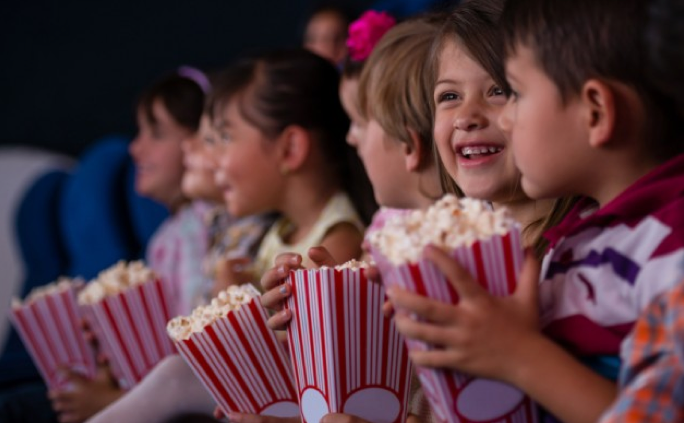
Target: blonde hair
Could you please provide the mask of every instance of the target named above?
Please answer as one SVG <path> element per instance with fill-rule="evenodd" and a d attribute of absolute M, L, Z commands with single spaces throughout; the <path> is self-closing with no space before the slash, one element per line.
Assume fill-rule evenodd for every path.
<path fill-rule="evenodd" d="M 435 16 L 417 18 L 398 24 L 387 32 L 375 47 L 365 64 L 361 73 L 359 85 L 359 106 L 362 116 L 367 119 L 373 117 L 391 138 L 410 145 L 414 142 L 410 130 L 415 131 L 421 145 L 423 154 L 422 161 L 432 162 L 433 127 L 432 88 L 434 73 L 430 59 L 432 45 L 439 31 L 439 23 Z"/>

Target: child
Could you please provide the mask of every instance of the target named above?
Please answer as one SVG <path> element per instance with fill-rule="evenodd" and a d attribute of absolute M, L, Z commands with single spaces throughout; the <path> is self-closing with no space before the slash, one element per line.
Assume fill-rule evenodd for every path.
<path fill-rule="evenodd" d="M 205 218 L 208 235 L 208 251 L 203 263 L 207 279 L 223 288 L 223 283 L 215 279 L 217 269 L 221 267 L 223 258 L 228 251 L 242 255 L 249 255 L 253 244 L 257 244 L 266 227 L 264 221 L 257 217 L 250 217 L 243 219 L 236 219 L 227 214 L 224 206 L 217 206 L 222 200 L 222 192 L 214 182 L 214 177 L 216 157 L 214 147 L 216 138 L 209 117 L 206 113 L 202 118 L 200 128 L 197 133 L 183 141 L 183 148 L 185 168 L 182 181 L 183 193 L 190 198 L 207 200 L 216 205 Z M 214 402 L 209 393 L 180 356 L 172 355 L 161 361 L 147 376 L 120 399 L 96 415 L 89 421 L 94 422 L 122 421 L 131 422 L 162 422 L 182 412 L 199 412 L 212 413 Z M 205 304 L 219 287 L 209 285 L 200 286 L 188 294 L 195 306 Z M 149 398 L 154 396 L 156 407 L 149 407 Z"/>
<path fill-rule="evenodd" d="M 682 316 L 684 304 L 684 281 L 680 281 L 673 289 L 656 298 L 641 315 L 635 326 L 630 342 L 625 344 L 625 361 L 620 373 L 620 390 L 617 400 L 603 416 L 600 423 L 635 422 L 679 422 L 684 420 L 684 334 Z M 680 119 L 684 114 L 684 85 L 680 80 L 681 71 L 684 67 L 684 56 L 680 47 L 684 41 L 684 32 L 678 22 L 684 14 L 684 8 L 681 2 L 669 0 L 656 0 L 651 2 L 646 44 L 650 51 L 649 70 L 651 79 L 667 97 L 672 99 L 672 108 L 679 111 Z"/>
<path fill-rule="evenodd" d="M 534 260 L 527 257 L 515 295 L 507 298 L 492 298 L 443 252 L 428 248 L 424 254 L 442 270 L 461 295 L 458 307 L 440 304 L 393 289 L 388 293 L 395 307 L 414 312 L 430 322 L 420 323 L 399 315 L 396 323 L 405 336 L 444 346 L 438 351 L 413 353 L 412 358 L 417 365 L 447 367 L 475 375 L 503 380 L 520 388 L 561 420 L 571 422 L 596 421 L 615 396 L 615 385 L 579 361 L 617 355 L 639 312 L 652 298 L 684 275 L 679 264 L 684 256 L 682 180 L 682 155 L 670 159 L 681 152 L 671 113 L 644 78 L 644 53 L 639 38 L 646 2 L 617 0 L 557 2 L 510 0 L 502 18 L 508 49 L 506 72 L 513 94 L 499 122 L 510 133 L 515 162 L 522 174 L 521 187 L 531 198 L 547 198 L 562 195 L 581 195 L 585 197 L 549 235 L 552 245 L 545 257 L 541 280 Z M 540 298 L 543 334 L 538 331 L 537 290 Z"/>
<path fill-rule="evenodd" d="M 204 241 L 206 236 L 203 224 L 203 214 L 208 208 L 203 204 L 191 204 L 180 188 L 184 169 L 181 145 L 184 139 L 192 135 L 198 128 L 204 100 L 204 80 L 197 81 L 197 70 L 182 67 L 181 72 L 192 72 L 188 77 L 178 73 L 167 76 L 158 81 L 142 94 L 137 107 L 138 133 L 130 146 L 130 152 L 136 165 L 135 187 L 139 194 L 149 197 L 167 206 L 174 213 L 157 231 L 148 245 L 147 258 L 150 267 L 157 271 L 179 299 L 178 308 L 182 310 L 189 307 L 192 290 L 206 284 L 199 262 L 206 248 Z M 102 363 L 94 380 L 86 380 L 77 374 L 69 372 L 72 388 L 48 392 L 55 411 L 59 413 L 60 423 L 82 422 L 121 396 L 122 392 L 112 379 L 107 365 Z"/>
<path fill-rule="evenodd" d="M 365 175 L 354 175 L 348 159 L 349 155 L 344 135 L 348 121 L 336 95 L 339 77 L 332 64 L 303 49 L 270 53 L 256 58 L 242 60 L 229 69 L 216 89 L 214 110 L 219 136 L 219 161 L 217 177 L 230 213 L 237 217 L 260 213 L 277 212 L 282 215 L 264 237 L 255 261 L 255 275 L 258 279 L 278 253 L 286 251 L 304 252 L 313 245 L 324 245 L 337 260 L 346 261 L 359 256 L 364 223 L 357 212 L 362 210 L 361 199 L 354 203 L 347 193 Z"/>
<path fill-rule="evenodd" d="M 347 53 L 345 42 L 347 34 L 348 17 L 341 9 L 329 6 L 320 8 L 312 14 L 307 23 L 305 30 L 303 42 L 303 47 L 312 52 L 315 53 L 328 60 L 335 65 L 341 64 Z"/>
<path fill-rule="evenodd" d="M 201 262 L 206 252 L 206 229 L 203 221 L 209 206 L 204 202 L 190 202 L 182 190 L 181 184 L 184 172 L 182 142 L 198 130 L 205 97 L 202 85 L 193 79 L 177 74 L 163 79 L 145 92 L 139 101 L 137 113 L 139 132 L 129 147 L 136 166 L 136 190 L 142 195 L 147 196 L 167 206 L 173 215 L 166 220 L 153 236 L 147 250 L 147 263 L 168 285 L 178 300 L 175 311 L 182 314 L 192 311 L 193 293 L 208 283 L 201 269 Z"/>

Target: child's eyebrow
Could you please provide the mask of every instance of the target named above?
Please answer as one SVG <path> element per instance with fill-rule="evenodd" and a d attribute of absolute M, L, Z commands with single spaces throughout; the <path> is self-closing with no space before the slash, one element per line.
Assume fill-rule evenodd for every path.
<path fill-rule="evenodd" d="M 446 78 L 448 79 L 441 79 L 436 81 L 434 85 L 437 86 L 441 84 L 459 84 L 459 81 L 453 80 L 454 79 L 450 79 Z"/>

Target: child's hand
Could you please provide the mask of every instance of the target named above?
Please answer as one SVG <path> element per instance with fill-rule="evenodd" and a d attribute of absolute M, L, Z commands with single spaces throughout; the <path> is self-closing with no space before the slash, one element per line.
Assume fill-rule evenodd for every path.
<path fill-rule="evenodd" d="M 212 296 L 217 297 L 218 293 L 233 285 L 240 285 L 254 281 L 254 275 L 250 269 L 251 259 L 248 257 L 236 257 L 238 258 L 224 259 L 220 260 L 216 266 L 216 274 L 212 291 Z"/>
<path fill-rule="evenodd" d="M 283 310 L 283 304 L 291 293 L 291 287 L 284 282 L 291 270 L 303 269 L 302 262 L 302 256 L 294 253 L 285 253 L 277 256 L 275 262 L 275 266 L 264 274 L 261 280 L 262 287 L 265 292 L 261 297 L 262 306 L 278 312 L 268 320 L 269 327 L 274 330 L 279 330 L 284 329 L 287 324 L 291 319 L 291 310 Z M 334 260 L 327 250 L 323 247 L 311 247 L 308 252 L 309 258 L 314 265 L 318 267 L 325 265 L 332 266 L 336 264 Z"/>
<path fill-rule="evenodd" d="M 540 336 L 538 325 L 538 285 L 539 269 L 538 264 L 531 254 L 527 254 L 515 293 L 508 297 L 500 298 L 492 296 L 473 279 L 467 271 L 440 249 L 433 247 L 427 247 L 423 256 L 435 264 L 445 275 L 459 295 L 459 305 L 452 305 L 433 300 L 398 289 L 388 290 L 388 297 L 398 312 L 395 318 L 398 330 L 408 338 L 421 340 L 441 348 L 429 351 L 412 351 L 411 358 L 416 365 L 430 367 L 445 367 L 479 376 L 511 381 L 516 367 L 516 354 L 527 344 L 524 340 Z M 410 317 L 409 312 L 427 321 L 421 322 Z"/>
<path fill-rule="evenodd" d="M 91 417 L 122 396 L 123 392 L 117 385 L 106 362 L 100 362 L 97 367 L 95 376 L 92 380 L 70 370 L 64 369 L 67 381 L 66 387 L 59 390 L 52 390 L 48 392 L 48 397 L 52 403 L 52 407 L 58 415 L 60 423 L 80 423 Z"/>
<path fill-rule="evenodd" d="M 221 419 L 225 417 L 232 423 L 296 423 L 301 421 L 301 419 L 297 417 L 293 418 L 282 418 L 267 416 L 238 413 L 230 413 L 226 416 L 221 409 L 217 406 L 214 411 L 214 417 L 217 419 Z"/>

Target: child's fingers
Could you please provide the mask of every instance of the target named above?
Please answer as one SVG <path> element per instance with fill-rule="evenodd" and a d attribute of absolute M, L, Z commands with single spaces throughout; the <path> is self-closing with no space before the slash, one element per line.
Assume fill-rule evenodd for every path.
<path fill-rule="evenodd" d="M 222 409 L 218 406 L 216 406 L 215 410 L 214 408 L 213 416 L 217 419 L 221 419 L 225 416 Z"/>
<path fill-rule="evenodd" d="M 381 275 L 378 268 L 375 266 L 371 265 L 366 269 L 365 273 L 367 278 L 371 281 L 377 283 L 382 284 L 382 280 Z"/>
<path fill-rule="evenodd" d="M 325 247 L 321 246 L 316 246 L 318 247 L 313 247 L 308 250 L 308 255 L 311 260 L 317 267 L 321 267 L 325 266 L 332 267 L 336 266 L 338 264 L 331 254 Z"/>
<path fill-rule="evenodd" d="M 391 302 L 386 300 L 383 304 L 382 309 L 383 315 L 387 317 L 391 317 L 394 313 L 394 308 Z"/>
<path fill-rule="evenodd" d="M 263 306 L 268 309 L 274 310 L 278 310 L 282 309 L 283 302 L 291 295 L 291 287 L 288 283 L 283 283 L 265 292 L 260 298 Z"/>
<path fill-rule="evenodd" d="M 302 265 L 302 256 L 298 254 L 294 253 L 282 253 L 275 257 L 274 267 L 280 267 L 278 266 L 288 265 L 296 268 Z"/>
<path fill-rule="evenodd" d="M 444 345 L 445 341 L 453 336 L 453 330 L 451 331 L 447 330 L 443 327 L 418 321 L 406 315 L 398 314 L 394 317 L 397 330 L 406 338 L 415 340 L 419 340 L 434 345 Z"/>
<path fill-rule="evenodd" d="M 455 289 L 461 299 L 481 295 L 484 291 L 482 287 L 476 282 L 464 267 L 442 250 L 433 246 L 427 246 L 424 251 L 424 258 L 432 262 L 445 276 Z"/>
<path fill-rule="evenodd" d="M 292 312 L 288 309 L 284 309 L 270 317 L 267 322 L 268 327 L 273 330 L 281 330 L 285 328 L 292 318 Z"/>
<path fill-rule="evenodd" d="M 283 264 L 267 270 L 264 274 L 261 279 L 260 283 L 264 291 L 269 291 L 273 289 L 278 285 L 282 284 L 283 280 L 288 276 L 290 269 L 289 265 Z"/>
<path fill-rule="evenodd" d="M 408 312 L 418 316 L 431 322 L 439 324 L 452 323 L 454 318 L 455 307 L 436 300 L 435 300 L 394 287 L 387 290 L 387 294 L 394 308 L 403 312 Z"/>
<path fill-rule="evenodd" d="M 412 362 L 415 366 L 435 368 L 446 368 L 453 367 L 454 361 L 458 359 L 457 354 L 453 349 L 435 349 L 427 351 L 414 350 L 409 352 L 409 356 Z"/>

